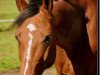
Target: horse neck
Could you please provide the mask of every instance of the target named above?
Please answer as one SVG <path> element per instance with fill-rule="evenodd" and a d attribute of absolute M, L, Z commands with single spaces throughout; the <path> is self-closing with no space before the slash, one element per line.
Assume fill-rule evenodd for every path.
<path fill-rule="evenodd" d="M 55 36 L 57 40 L 57 44 L 63 48 L 64 48 L 72 63 L 74 68 L 74 69 L 76 73 L 76 75 L 96 75 L 93 73 L 95 68 L 96 69 L 96 60 L 92 52 L 92 51 L 89 44 L 88 35 L 87 36 L 86 25 L 85 24 L 84 25 L 81 25 L 81 23 L 79 23 L 80 22 L 80 18 L 72 14 L 75 14 L 78 15 L 75 12 L 73 8 L 71 10 L 73 9 L 73 11 L 69 12 L 70 11 L 70 9 L 67 9 L 67 8 L 69 8 L 69 7 L 71 8 L 68 4 L 66 9 L 62 9 L 62 8 L 60 8 L 60 6 L 58 6 L 60 10 L 61 10 L 61 12 L 59 12 L 56 9 L 53 11 L 54 12 L 54 16 L 56 21 L 55 34 L 56 36 Z M 72 28 L 72 26 L 74 27 L 74 29 L 71 29 Z M 64 11 L 65 13 L 60 13 Z M 71 12 L 74 12 L 71 14 Z M 67 13 L 67 15 L 65 13 Z M 71 15 L 73 15 L 72 17 Z M 75 17 L 77 17 L 76 19 Z M 79 19 L 77 19 L 77 18 L 79 18 Z M 73 19 L 75 20 L 73 21 Z M 79 24 L 77 24 L 78 22 Z M 75 32 L 77 32 L 76 34 Z M 79 21 L 76 21 L 79 20 Z M 67 11 L 67 10 L 69 10 Z M 71 26 L 71 25 L 73 25 Z M 63 5 L 62 5 L 63 6 Z M 69 6 L 69 7 L 68 7 Z M 64 7 L 63 7 L 64 8 Z M 65 11 L 66 10 L 66 11 Z M 69 13 L 68 13 L 69 12 Z M 70 14 L 69 13 L 70 13 Z M 74 16 L 74 17 L 73 17 Z M 71 26 L 71 27 L 70 26 Z M 80 72 L 80 73 L 79 73 Z"/>
<path fill-rule="evenodd" d="M 65 39 L 63 35 L 62 37 L 62 33 L 56 32 L 60 35 L 58 37 L 59 39 L 57 40 L 62 39 L 63 39 L 63 42 L 59 43 L 56 43 L 59 45 L 64 48 L 73 65 L 76 75 L 96 75 L 95 71 L 96 73 L 96 66 L 97 68 L 96 62 L 96 58 L 94 56 L 94 54 L 93 54 L 89 44 L 88 36 L 86 31 L 86 27 L 85 30 L 83 29 L 85 31 L 81 32 L 85 34 L 80 35 L 77 39 L 76 41 L 75 39 L 73 43 L 73 40 L 70 44 L 70 41 L 66 39 L 68 37 L 65 36 Z M 73 36 L 73 38 L 72 41 L 74 38 Z M 60 37 L 62 38 L 59 38 Z M 62 45 L 63 44 L 65 45 Z"/>
<path fill-rule="evenodd" d="M 82 6 L 80 7 L 86 8 L 87 6 L 87 1 L 90 1 L 88 0 L 67 0 L 70 4 L 75 5 Z"/>
<path fill-rule="evenodd" d="M 88 6 L 95 6 L 93 5 L 97 6 L 97 0 L 64 0 L 66 1 L 73 5 L 77 5 L 84 8 L 86 11 L 88 8 Z"/>
<path fill-rule="evenodd" d="M 81 37 L 77 39 L 80 39 L 76 42 L 75 43 L 73 46 L 73 52 L 71 57 L 69 57 L 72 62 L 74 69 L 76 73 L 76 75 L 96 75 L 95 71 L 96 73 L 96 66 L 97 68 L 96 62 L 96 58 L 94 56 L 94 54 L 93 54 L 89 44 L 87 33 L 85 33 L 81 36 L 79 36 Z M 79 72 L 80 70 L 80 74 Z"/>

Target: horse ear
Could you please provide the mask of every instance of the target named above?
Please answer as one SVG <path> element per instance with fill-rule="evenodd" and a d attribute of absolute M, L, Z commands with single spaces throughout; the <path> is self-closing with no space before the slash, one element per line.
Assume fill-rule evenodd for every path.
<path fill-rule="evenodd" d="M 53 0 L 43 0 L 43 4 L 44 8 L 46 8 L 47 11 L 50 12 L 52 11 L 53 5 Z"/>
<path fill-rule="evenodd" d="M 19 11 L 21 12 L 27 7 L 28 3 L 24 0 L 16 0 L 16 4 L 18 8 Z"/>

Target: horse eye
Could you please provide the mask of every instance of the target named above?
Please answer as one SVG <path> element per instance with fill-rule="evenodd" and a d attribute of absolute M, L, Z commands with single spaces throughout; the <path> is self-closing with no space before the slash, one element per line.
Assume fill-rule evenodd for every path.
<path fill-rule="evenodd" d="M 51 36 L 52 35 L 47 35 L 49 36 L 46 36 L 43 42 L 48 45 L 51 44 L 52 39 Z"/>

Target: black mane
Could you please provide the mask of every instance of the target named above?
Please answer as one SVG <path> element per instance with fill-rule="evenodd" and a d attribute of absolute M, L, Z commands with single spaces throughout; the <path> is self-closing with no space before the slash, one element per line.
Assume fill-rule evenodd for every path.
<path fill-rule="evenodd" d="M 19 16 L 15 21 L 13 24 L 14 25 L 20 26 L 26 19 L 33 16 L 37 14 L 39 10 L 39 8 L 42 4 L 42 0 L 34 1 L 36 0 L 30 0 L 29 3 L 29 4 Z"/>

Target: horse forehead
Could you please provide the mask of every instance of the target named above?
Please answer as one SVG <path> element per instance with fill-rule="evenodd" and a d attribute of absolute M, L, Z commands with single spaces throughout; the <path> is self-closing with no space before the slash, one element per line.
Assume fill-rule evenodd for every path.
<path fill-rule="evenodd" d="M 44 16 L 46 15 L 44 15 L 40 13 L 32 17 L 27 19 L 26 22 L 26 27 L 24 27 L 29 29 L 29 31 L 40 30 L 41 31 L 42 30 L 46 31 L 51 29 L 51 25 L 50 20 L 46 17 Z M 24 22 L 24 24 L 25 24 L 25 23 Z"/>

